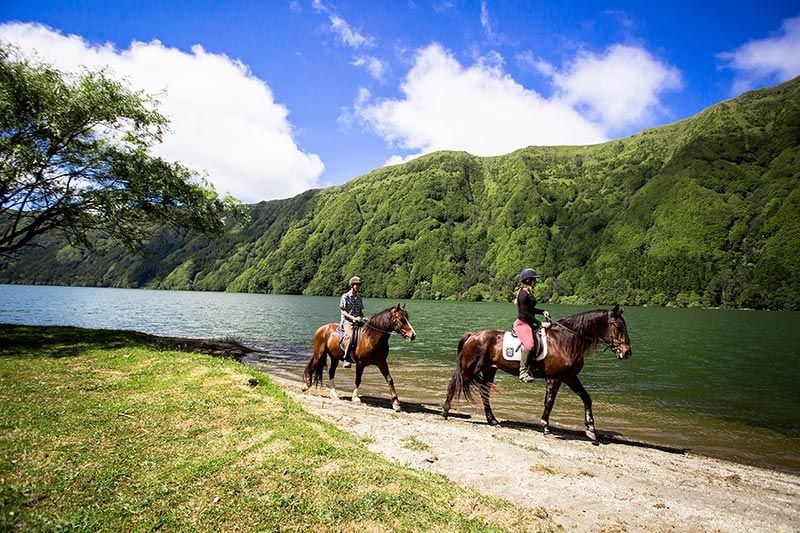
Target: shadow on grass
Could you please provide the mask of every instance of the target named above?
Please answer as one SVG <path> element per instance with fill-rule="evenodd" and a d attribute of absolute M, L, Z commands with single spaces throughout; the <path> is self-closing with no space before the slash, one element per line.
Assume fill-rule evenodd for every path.
<path fill-rule="evenodd" d="M 77 356 L 87 349 L 117 349 L 127 347 L 141 346 L 164 351 L 168 350 L 204 353 L 238 360 L 252 350 L 233 340 L 195 339 L 172 337 L 163 337 L 127 330 L 111 330 L 89 329 L 67 326 L 33 326 L 0 324 L 0 356 L 15 356 L 29 354 L 58 358 Z"/>

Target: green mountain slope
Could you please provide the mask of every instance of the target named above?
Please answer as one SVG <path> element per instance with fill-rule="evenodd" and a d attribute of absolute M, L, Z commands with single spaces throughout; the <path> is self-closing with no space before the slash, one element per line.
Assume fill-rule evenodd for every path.
<path fill-rule="evenodd" d="M 251 221 L 216 240 L 158 231 L 142 255 L 131 255 L 113 244 L 101 243 L 92 254 L 73 249 L 57 239 L 48 239 L 0 272 L 0 282 L 69 284 L 284 293 L 339 294 L 350 275 L 365 277 L 366 296 L 404 298 L 510 299 L 520 269 L 533 266 L 546 276 L 538 289 L 542 301 L 800 309 L 800 78 L 773 88 L 753 92 L 715 106 L 687 120 L 600 145 L 580 147 L 529 147 L 501 157 L 481 158 L 458 152 L 439 152 L 396 166 L 381 168 L 341 186 L 307 192 L 291 199 L 251 205 Z"/>

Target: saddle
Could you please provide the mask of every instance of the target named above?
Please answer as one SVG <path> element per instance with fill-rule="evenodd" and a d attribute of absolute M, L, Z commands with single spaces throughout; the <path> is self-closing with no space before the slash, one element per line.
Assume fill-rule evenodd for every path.
<path fill-rule="evenodd" d="M 344 352 L 345 348 L 345 332 L 343 327 L 341 324 L 337 327 L 336 331 L 339 335 L 339 345 L 340 349 Z M 352 342 L 354 347 L 357 346 L 358 341 L 361 327 L 353 327 L 353 337 Z"/>
<path fill-rule="evenodd" d="M 523 351 L 526 349 L 516 334 L 512 331 L 504 331 L 502 351 L 504 359 L 510 361 L 520 361 Z M 534 332 L 534 339 L 533 360 L 538 361 L 544 360 L 547 355 L 547 346 L 546 329 L 540 328 Z"/>

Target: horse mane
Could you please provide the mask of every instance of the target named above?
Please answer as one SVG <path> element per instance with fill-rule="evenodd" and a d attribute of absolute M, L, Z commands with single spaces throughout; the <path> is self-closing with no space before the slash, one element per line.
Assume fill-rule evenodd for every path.
<path fill-rule="evenodd" d="M 574 357 L 580 357 L 588 350 L 595 347 L 605 331 L 607 323 L 608 311 L 601 309 L 598 310 L 588 311 L 569 316 L 559 321 L 559 323 L 575 333 L 566 330 L 559 340 L 564 349 Z"/>
<path fill-rule="evenodd" d="M 393 328 L 393 324 L 389 315 L 389 313 L 395 306 L 390 306 L 392 307 L 387 308 L 379 313 L 374 315 L 368 319 L 367 323 L 371 326 L 380 331 L 391 331 Z"/>

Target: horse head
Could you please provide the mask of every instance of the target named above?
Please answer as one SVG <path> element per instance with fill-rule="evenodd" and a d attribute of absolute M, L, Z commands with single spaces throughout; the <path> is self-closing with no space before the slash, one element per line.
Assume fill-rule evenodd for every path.
<path fill-rule="evenodd" d="M 411 325 L 408 319 L 408 313 L 403 305 L 398 304 L 390 310 L 390 317 L 392 325 L 392 329 L 406 339 L 410 341 L 416 339 L 416 333 L 414 329 Z"/>
<path fill-rule="evenodd" d="M 617 304 L 608 313 L 608 321 L 606 337 L 611 339 L 607 341 L 607 345 L 613 349 L 619 359 L 626 359 L 632 355 L 632 349 L 627 330 L 626 322 L 623 317 L 623 310 Z"/>

